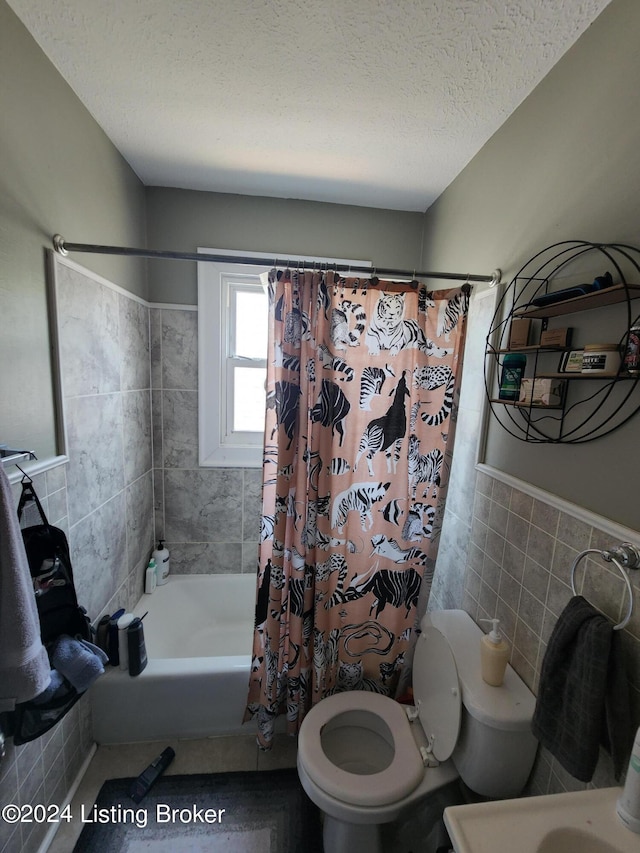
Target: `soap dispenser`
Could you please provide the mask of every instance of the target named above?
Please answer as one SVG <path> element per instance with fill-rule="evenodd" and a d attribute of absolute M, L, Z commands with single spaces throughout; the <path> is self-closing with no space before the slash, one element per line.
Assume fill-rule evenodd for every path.
<path fill-rule="evenodd" d="M 155 562 L 157 579 L 157 585 L 162 585 L 167 583 L 170 567 L 170 554 L 165 545 L 165 540 L 160 539 L 157 547 L 152 554 L 152 558 Z"/>
<path fill-rule="evenodd" d="M 492 630 L 482 637 L 480 650 L 481 654 L 481 674 L 484 681 L 492 686 L 501 686 L 510 652 L 509 646 L 499 632 L 499 619 L 482 619 L 479 621 L 492 623 Z"/>

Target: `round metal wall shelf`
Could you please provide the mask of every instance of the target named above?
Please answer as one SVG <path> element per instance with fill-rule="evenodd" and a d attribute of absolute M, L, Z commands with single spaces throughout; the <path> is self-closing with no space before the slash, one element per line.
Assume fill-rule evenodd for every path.
<path fill-rule="evenodd" d="M 640 298 L 640 249 L 623 244 L 602 244 L 573 240 L 553 244 L 540 251 L 526 262 L 514 277 L 499 300 L 486 341 L 485 388 L 493 416 L 514 438 L 531 443 L 554 443 L 577 444 L 595 440 L 609 434 L 627 422 L 640 408 L 640 387 L 638 377 L 625 374 L 622 363 L 616 374 L 594 376 L 548 368 L 565 353 L 571 350 L 570 346 L 542 346 L 538 343 L 509 349 L 509 332 L 512 319 L 530 319 L 539 326 L 536 337 L 547 328 L 549 318 L 578 314 L 585 311 L 607 311 L 609 324 L 619 324 L 618 346 L 625 353 L 629 330 L 634 320 L 632 300 Z M 504 356 L 509 353 L 521 353 L 527 355 L 527 376 L 563 380 L 561 399 L 555 407 L 498 398 L 498 392 Z M 568 289 L 603 276 L 603 270 L 610 271 L 614 284 L 584 293 L 574 292 Z M 562 299 L 541 305 L 533 301 L 560 290 L 566 291 Z"/>

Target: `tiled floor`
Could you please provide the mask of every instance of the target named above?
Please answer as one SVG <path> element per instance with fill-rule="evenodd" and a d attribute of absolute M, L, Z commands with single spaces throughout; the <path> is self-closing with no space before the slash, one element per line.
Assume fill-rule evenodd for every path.
<path fill-rule="evenodd" d="M 93 804 L 104 781 L 113 778 L 138 776 L 167 746 L 173 747 L 177 755 L 166 772 L 170 774 L 186 774 L 279 769 L 296 766 L 296 739 L 285 735 L 277 735 L 270 753 L 258 750 L 254 735 L 242 736 L 210 738 L 199 740 L 181 740 L 141 743 L 113 746 L 99 746 L 71 803 L 71 813 L 75 818 L 70 824 L 62 823 L 49 849 L 49 853 L 70 853 L 82 829 L 79 817 L 83 803 L 87 812 Z"/>

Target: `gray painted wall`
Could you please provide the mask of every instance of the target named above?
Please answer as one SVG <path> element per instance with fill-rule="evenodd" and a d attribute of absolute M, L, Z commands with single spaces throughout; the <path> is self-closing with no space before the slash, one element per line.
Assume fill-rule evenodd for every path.
<path fill-rule="evenodd" d="M 640 78 L 640 56 L 634 39 L 640 28 L 640 7 L 635 0 L 615 0 L 479 153 L 426 214 L 422 265 L 484 272 L 500 266 L 507 282 L 530 256 L 552 242 L 569 239 L 640 244 L 637 225 L 640 217 L 640 117 L 637 108 L 637 82 Z M 486 463 L 633 529 L 639 528 L 635 484 L 640 476 L 639 415 L 610 436 L 581 446 L 533 446 L 514 439 L 493 421 L 489 427 Z M 483 358 L 482 351 L 469 356 Z M 594 275 L 602 272 L 600 261 Z"/>
<path fill-rule="evenodd" d="M 58 231 L 69 241 L 137 244 L 145 242 L 144 191 L 142 185 L 4 1 L 0 0 L 0 112 L 2 119 L 0 133 L 0 314 L 3 323 L 0 338 L 0 442 L 33 448 L 40 459 L 56 455 L 45 279 L 45 248 L 51 247 L 51 236 Z M 88 255 L 76 256 L 79 262 L 141 296 L 146 296 L 146 269 L 143 261 Z"/>
<path fill-rule="evenodd" d="M 276 252 L 313 256 L 369 260 L 381 267 L 417 270 L 419 262 L 423 219 L 422 214 L 297 200 L 234 195 L 151 187 L 146 189 L 149 248 L 194 252 L 199 247 L 271 253 Z M 151 261 L 149 265 L 150 301 L 180 304 L 197 304 L 197 281 L 196 264 L 176 261 Z"/>

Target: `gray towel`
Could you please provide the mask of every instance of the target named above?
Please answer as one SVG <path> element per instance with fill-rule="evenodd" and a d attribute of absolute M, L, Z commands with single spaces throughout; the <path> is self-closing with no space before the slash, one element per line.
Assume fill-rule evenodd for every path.
<path fill-rule="evenodd" d="M 41 641 L 39 621 L 30 572 L 9 481 L 4 471 L 0 466 L 0 711 L 12 711 L 16 703 L 30 700 L 45 690 L 50 681 L 50 665 L 46 651 Z"/>
<path fill-rule="evenodd" d="M 51 651 L 51 661 L 57 671 L 66 678 L 79 693 L 84 692 L 98 677 L 104 673 L 104 664 L 108 661 L 108 657 L 104 651 L 90 642 L 80 639 L 75 639 L 67 635 L 61 635 L 56 642 Z"/>
<path fill-rule="evenodd" d="M 599 747 L 602 742 L 613 754 L 617 774 L 625 756 L 627 734 L 613 717 L 615 708 L 628 709 L 629 696 L 623 696 L 627 683 L 623 670 L 623 661 L 617 642 L 613 643 L 613 627 L 610 621 L 596 610 L 581 596 L 575 596 L 568 603 L 554 627 L 542 665 L 539 690 L 532 725 L 533 734 L 558 760 L 571 775 L 584 782 L 591 781 L 599 756 Z"/>

